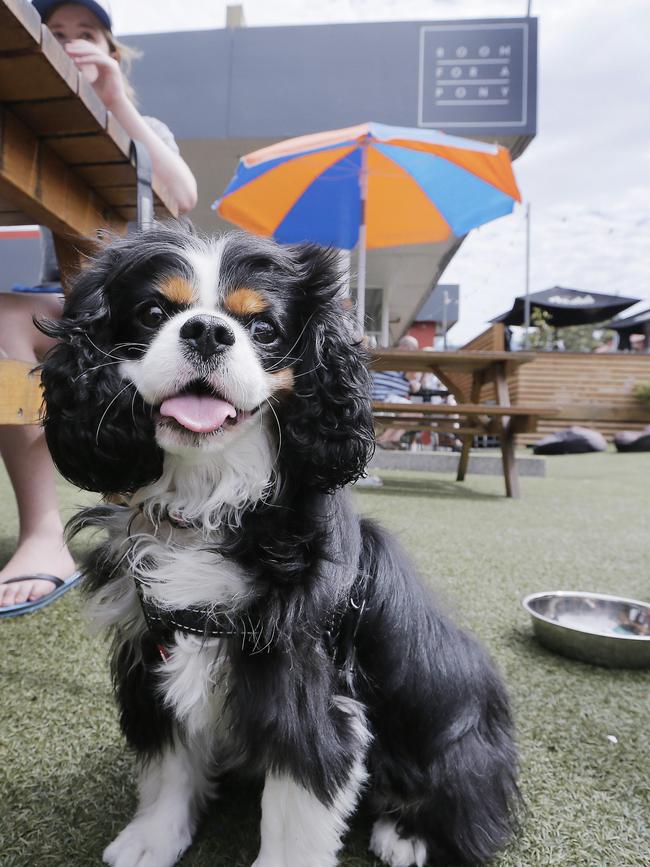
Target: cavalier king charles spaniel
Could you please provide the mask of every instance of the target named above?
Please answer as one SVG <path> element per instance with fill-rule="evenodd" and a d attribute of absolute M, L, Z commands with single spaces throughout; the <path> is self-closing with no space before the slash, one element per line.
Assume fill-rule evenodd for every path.
<path fill-rule="evenodd" d="M 374 820 L 369 849 L 385 864 L 400 867 L 483 862 L 508 841 L 517 823 L 516 753 L 507 695 L 486 653 L 438 609 L 397 543 L 372 521 L 356 516 L 346 485 L 362 476 L 374 442 L 366 357 L 343 301 L 345 281 L 335 252 L 312 245 L 285 246 L 238 232 L 207 240 L 177 226 L 161 226 L 110 244 L 79 274 L 59 321 L 40 324 L 58 342 L 43 365 L 47 441 L 60 472 L 78 487 L 112 496 L 76 517 L 72 530 L 91 526 L 103 530 L 103 540 L 85 565 L 85 589 L 96 620 L 112 634 L 112 671 L 122 730 L 139 759 L 139 802 L 135 816 L 102 855 L 112 867 L 172 867 L 190 845 L 200 814 L 224 773 L 236 769 L 263 778 L 261 846 L 253 867 L 335 867 L 347 824 L 362 796 Z"/>

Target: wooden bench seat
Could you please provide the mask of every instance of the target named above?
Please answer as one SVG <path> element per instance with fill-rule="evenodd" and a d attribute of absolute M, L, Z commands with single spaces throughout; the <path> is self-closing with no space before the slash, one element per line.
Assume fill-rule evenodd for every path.
<path fill-rule="evenodd" d="M 436 433 L 452 433 L 463 441 L 456 480 L 463 481 L 467 471 L 470 447 L 475 436 L 490 435 L 499 436 L 507 490 L 509 496 L 519 497 L 519 483 L 515 465 L 514 434 L 536 431 L 539 418 L 554 417 L 557 413 L 556 408 L 540 405 L 508 405 L 464 403 L 454 405 L 422 403 L 396 403 L 373 401 L 373 416 L 376 429 L 381 430 L 392 428 L 408 431 L 430 431 Z"/>
<path fill-rule="evenodd" d="M 540 419 L 556 417 L 557 412 L 554 406 L 546 404 L 511 405 L 508 378 L 523 365 L 528 364 L 536 358 L 533 353 L 493 351 L 450 351 L 383 349 L 375 349 L 372 354 L 371 371 L 417 371 L 433 373 L 455 397 L 457 405 L 414 403 L 373 403 L 375 426 L 380 429 L 427 430 L 453 433 L 463 441 L 457 476 L 458 482 L 464 479 L 469 461 L 469 452 L 475 436 L 489 434 L 498 436 L 501 449 L 507 497 L 520 497 L 520 489 L 514 451 L 514 435 L 520 433 L 534 433 Z M 483 386 L 492 383 L 496 402 L 481 401 Z"/>
<path fill-rule="evenodd" d="M 543 405 L 518 406 L 504 406 L 484 404 L 468 404 L 392 403 L 373 401 L 373 414 L 376 423 L 394 427 L 396 420 L 403 421 L 412 425 L 412 429 L 428 429 L 432 426 L 452 423 L 476 418 L 478 433 L 493 433 L 498 419 L 510 418 L 517 432 L 522 432 L 536 429 L 536 421 L 541 417 L 553 417 L 558 414 L 556 409 Z"/>

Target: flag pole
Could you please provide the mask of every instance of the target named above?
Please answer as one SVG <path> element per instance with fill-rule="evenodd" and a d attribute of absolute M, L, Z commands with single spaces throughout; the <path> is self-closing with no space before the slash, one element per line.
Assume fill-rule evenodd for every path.
<path fill-rule="evenodd" d="M 368 144 L 366 137 L 361 146 L 361 168 L 359 180 L 360 190 L 360 206 L 361 210 L 358 243 L 357 302 L 357 321 L 362 333 L 365 333 L 365 303 L 367 246 L 366 231 L 366 223 L 368 180 L 367 150 Z"/>

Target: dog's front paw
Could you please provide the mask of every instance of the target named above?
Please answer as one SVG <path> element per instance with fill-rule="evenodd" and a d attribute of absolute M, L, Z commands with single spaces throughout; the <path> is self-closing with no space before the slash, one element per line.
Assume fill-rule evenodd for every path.
<path fill-rule="evenodd" d="M 172 823 L 165 824 L 153 817 L 142 817 L 132 820 L 103 852 L 103 861 L 111 867 L 173 867 L 191 843 L 191 833 L 189 828 L 176 826 Z"/>
<path fill-rule="evenodd" d="M 425 843 L 418 838 L 404 838 L 400 836 L 394 823 L 381 818 L 374 824 L 370 842 L 370 850 L 384 862 L 392 867 L 422 867 L 426 864 L 427 849 Z"/>

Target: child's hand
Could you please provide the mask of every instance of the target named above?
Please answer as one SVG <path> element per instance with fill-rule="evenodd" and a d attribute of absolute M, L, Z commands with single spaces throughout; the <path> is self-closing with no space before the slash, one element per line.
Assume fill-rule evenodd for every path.
<path fill-rule="evenodd" d="M 78 39 L 69 42 L 63 47 L 75 64 L 93 86 L 98 95 L 109 110 L 113 110 L 116 105 L 127 99 L 122 74 L 118 63 L 114 58 L 102 51 L 90 41 Z"/>

